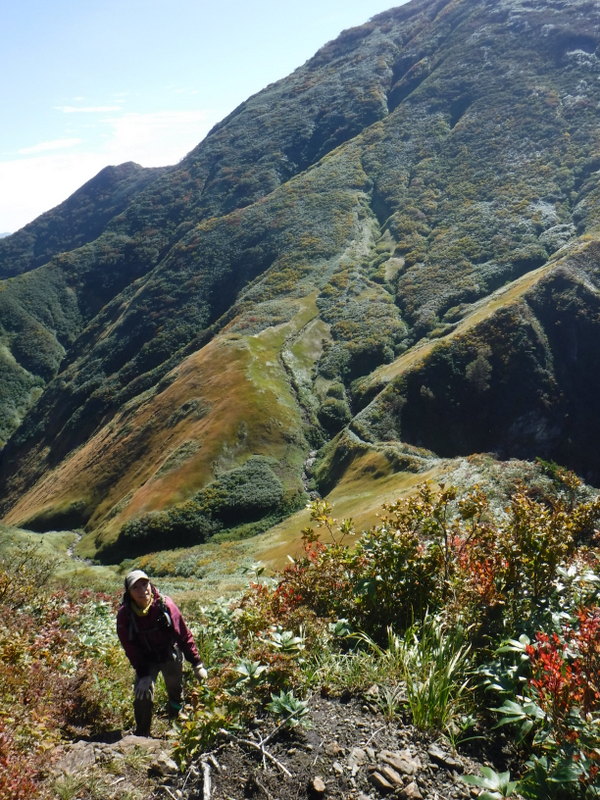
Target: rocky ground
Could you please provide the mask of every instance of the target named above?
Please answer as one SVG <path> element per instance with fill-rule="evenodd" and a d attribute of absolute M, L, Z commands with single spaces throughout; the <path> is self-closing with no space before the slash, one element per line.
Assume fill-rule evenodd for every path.
<path fill-rule="evenodd" d="M 359 698 L 331 698 L 316 696 L 311 699 L 308 726 L 291 730 L 276 729 L 274 722 L 257 724 L 253 730 L 232 736 L 181 773 L 169 757 L 170 739 L 143 739 L 129 735 L 112 742 L 80 742 L 70 746 L 57 766 L 59 779 L 65 781 L 70 773 L 79 785 L 77 800 L 165 800 L 170 797 L 179 800 L 295 800 L 300 799 L 377 800 L 385 795 L 417 800 L 461 800 L 478 796 L 480 791 L 464 783 L 461 776 L 478 772 L 479 765 L 463 754 L 452 752 L 446 741 L 425 735 L 396 718 L 389 720 L 369 702 Z"/>

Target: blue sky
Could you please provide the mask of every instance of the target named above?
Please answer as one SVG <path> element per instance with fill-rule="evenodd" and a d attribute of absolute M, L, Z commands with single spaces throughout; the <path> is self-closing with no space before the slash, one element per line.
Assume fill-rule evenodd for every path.
<path fill-rule="evenodd" d="M 144 166 L 175 164 L 205 136 L 212 126 L 252 94 L 293 71 L 342 30 L 365 22 L 373 15 L 402 4 L 405 0 L 299 0 L 290 4 L 282 0 L 221 0 L 218 4 L 202 0 L 21 0 L 4 6 L 0 68 L 3 77 L 0 94 L 5 123 L 0 128 L 0 232 L 12 232 L 59 203 L 108 164 L 136 161 Z"/>

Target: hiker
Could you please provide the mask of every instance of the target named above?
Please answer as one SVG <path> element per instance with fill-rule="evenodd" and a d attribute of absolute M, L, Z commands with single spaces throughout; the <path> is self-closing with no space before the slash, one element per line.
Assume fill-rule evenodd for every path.
<path fill-rule="evenodd" d="M 163 675 L 168 696 L 168 712 L 170 717 L 176 717 L 182 706 L 183 656 L 190 663 L 198 680 L 206 680 L 207 673 L 202 663 L 192 634 L 188 628 L 177 606 L 171 598 L 160 594 L 151 582 L 147 574 L 141 570 L 134 570 L 125 576 L 125 591 L 117 615 L 117 633 L 126 654 L 136 674 L 134 690 L 134 712 L 136 725 L 135 734 L 139 736 L 150 736 L 155 682 L 159 672 Z"/>

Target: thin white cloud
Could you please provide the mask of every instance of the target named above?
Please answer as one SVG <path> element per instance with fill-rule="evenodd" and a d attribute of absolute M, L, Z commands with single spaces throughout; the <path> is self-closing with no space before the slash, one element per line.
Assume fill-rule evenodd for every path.
<path fill-rule="evenodd" d="M 68 114 L 75 113 L 105 113 L 119 111 L 121 110 L 121 106 L 116 105 L 110 106 L 81 106 L 66 105 L 62 106 L 56 106 L 54 109 Z"/>
<path fill-rule="evenodd" d="M 195 89 L 180 87 L 175 87 L 171 90 L 174 94 L 188 96 L 195 96 L 199 94 L 199 90 Z"/>
<path fill-rule="evenodd" d="M 147 113 L 126 113 L 106 119 L 111 129 L 105 150 L 107 155 L 120 160 L 133 160 L 145 166 L 159 166 L 176 163 L 201 141 L 211 128 L 224 114 L 208 110 L 184 110 L 182 111 L 163 111 Z"/>
<path fill-rule="evenodd" d="M 18 150 L 19 155 L 32 155 L 45 152 L 66 149 L 79 145 L 83 140 L 79 138 L 64 138 L 45 142 L 42 142 L 32 146 Z"/>
<path fill-rule="evenodd" d="M 44 212 L 58 205 L 106 166 L 133 161 L 145 167 L 163 166 L 177 163 L 206 136 L 211 127 L 224 116 L 223 110 L 197 110 L 193 111 L 169 111 L 112 115 L 98 121 L 94 128 L 102 134 L 102 143 L 93 147 L 84 140 L 72 138 L 43 143 L 20 151 L 22 157 L 0 162 L 0 232 L 17 230 Z M 58 150 L 58 142 L 65 148 L 78 143 L 77 151 Z"/>

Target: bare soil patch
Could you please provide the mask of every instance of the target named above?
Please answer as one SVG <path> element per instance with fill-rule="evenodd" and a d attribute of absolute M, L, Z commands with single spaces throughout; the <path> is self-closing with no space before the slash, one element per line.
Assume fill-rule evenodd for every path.
<path fill-rule="evenodd" d="M 273 719 L 256 720 L 251 729 L 233 734 L 182 772 L 177 770 L 170 757 L 172 737 L 147 739 L 126 735 L 113 742 L 77 742 L 68 748 L 62 759 L 63 770 L 75 772 L 79 779 L 78 800 L 122 800 L 297 800 L 378 800 L 384 796 L 412 800 L 464 800 L 478 795 L 479 791 L 465 784 L 460 776 L 479 773 L 479 764 L 464 753 L 453 752 L 444 739 L 423 733 L 399 718 L 388 719 L 368 699 L 355 696 L 331 697 L 315 695 L 309 701 L 308 727 L 278 728 Z"/>
<path fill-rule="evenodd" d="M 461 774 L 478 773 L 478 764 L 466 756 L 451 752 L 446 741 L 422 733 L 398 719 L 388 720 L 363 699 L 355 697 L 332 698 L 316 696 L 310 700 L 309 726 L 279 731 L 270 738 L 276 725 L 259 721 L 252 730 L 234 736 L 196 763 L 182 776 L 157 789 L 154 798 L 176 797 L 188 800 L 241 800 L 252 798 L 259 800 L 289 800 L 329 798 L 343 800 L 376 800 L 382 796 L 435 800 L 462 800 L 479 794 L 461 780 Z"/>

